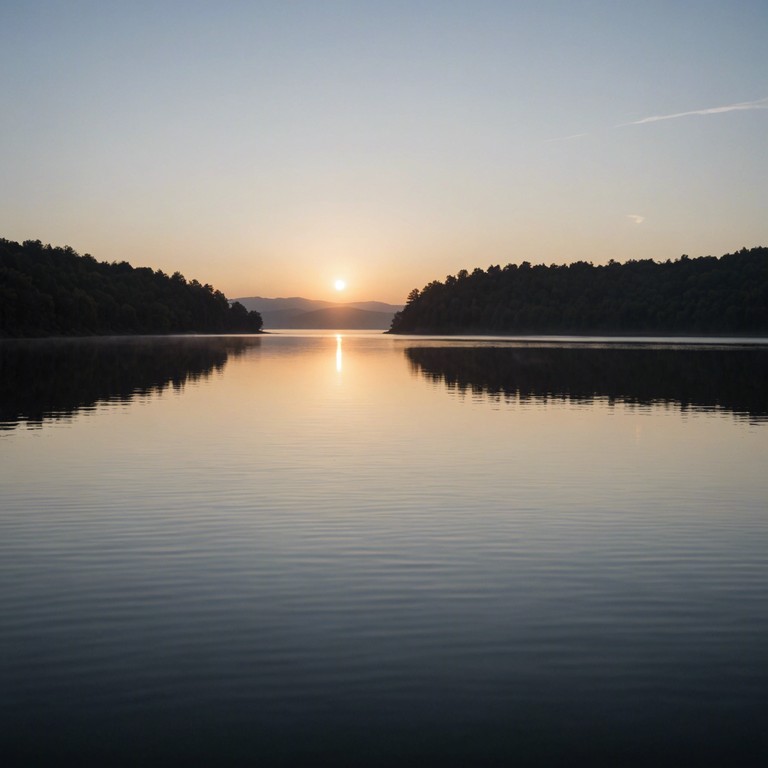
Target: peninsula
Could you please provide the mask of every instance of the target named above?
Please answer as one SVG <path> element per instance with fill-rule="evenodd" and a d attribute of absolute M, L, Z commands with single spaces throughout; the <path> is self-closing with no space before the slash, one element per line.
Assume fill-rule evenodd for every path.
<path fill-rule="evenodd" d="M 200 333 L 204 334 L 261 332 L 262 316 L 235 301 L 231 303 L 223 293 L 194 279 L 188 281 L 178 271 L 171 276 L 148 267 L 134 267 L 127 262 L 99 262 L 88 254 L 81 255 L 69 246 L 55 247 L 36 241 L 15 242 L 0 238 L 0 337 L 88 336 L 93 335 Z"/>
<path fill-rule="evenodd" d="M 675 261 L 656 262 L 650 259 L 620 263 L 613 260 L 598 266 L 582 261 L 566 265 L 532 265 L 528 262 L 461 271 L 455 276 L 449 275 L 444 282 L 433 281 L 420 290 L 410 291 L 405 308 L 394 316 L 389 333 L 407 334 L 438 333 L 677 335 L 735 335 L 756 336 L 768 334 L 768 248 L 758 247 L 718 257 L 689 258 L 685 255 Z"/>

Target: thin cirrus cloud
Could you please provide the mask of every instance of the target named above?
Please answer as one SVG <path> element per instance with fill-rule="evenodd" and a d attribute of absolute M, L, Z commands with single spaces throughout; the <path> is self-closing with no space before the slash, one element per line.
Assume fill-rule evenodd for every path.
<path fill-rule="evenodd" d="M 768 109 L 768 97 L 759 99 L 722 106 L 663 115 L 658 115 L 646 117 L 639 120 L 617 124 L 612 128 L 619 128 L 637 125 L 641 125 L 686 117 L 728 113 L 737 111 L 758 110 Z M 546 143 L 575 140 L 592 135 L 588 132 L 582 132 L 545 140 Z"/>
<path fill-rule="evenodd" d="M 645 220 L 645 216 L 637 214 L 628 214 L 627 216 L 630 220 L 636 224 L 642 224 Z"/>
<path fill-rule="evenodd" d="M 768 109 L 768 98 L 763 98 L 757 100 L 710 108 L 663 115 L 652 116 L 629 122 L 617 125 L 616 127 L 622 127 L 634 125 L 639 125 L 691 116 L 695 116 L 726 113 L 736 111 L 763 109 Z"/>

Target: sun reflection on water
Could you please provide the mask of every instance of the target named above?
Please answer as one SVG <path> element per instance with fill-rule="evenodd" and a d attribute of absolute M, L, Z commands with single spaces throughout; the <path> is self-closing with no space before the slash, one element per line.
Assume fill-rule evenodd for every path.
<path fill-rule="evenodd" d="M 336 338 L 337 345 L 336 346 L 336 371 L 341 374 L 342 371 L 343 364 L 342 351 L 342 335 L 338 334 L 337 333 Z"/>

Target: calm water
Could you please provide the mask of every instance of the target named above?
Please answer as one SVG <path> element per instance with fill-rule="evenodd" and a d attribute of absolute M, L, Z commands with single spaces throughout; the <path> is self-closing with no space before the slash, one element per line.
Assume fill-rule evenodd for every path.
<path fill-rule="evenodd" d="M 273 335 L 262 337 L 0 343 L 0 729 L 4 764 L 59 764 L 68 756 L 81 764 L 532 765 L 765 765 L 768 755 L 768 348 L 436 340 L 353 334 Z"/>

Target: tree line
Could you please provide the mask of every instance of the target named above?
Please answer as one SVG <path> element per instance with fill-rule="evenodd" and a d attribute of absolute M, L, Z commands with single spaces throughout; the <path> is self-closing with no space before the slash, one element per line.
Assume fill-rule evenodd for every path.
<path fill-rule="evenodd" d="M 19 243 L 0 238 L 0 336 L 7 337 L 190 333 L 256 333 L 262 329 L 262 318 L 258 312 L 248 310 L 238 302 L 230 303 L 224 294 L 210 285 L 187 279 L 179 271 L 171 275 L 146 267 L 134 267 L 126 261 L 108 263 L 98 261 L 89 254 L 80 255 L 69 246 L 59 247 L 44 245 L 38 240 Z"/>
<path fill-rule="evenodd" d="M 532 265 L 528 262 L 465 271 L 411 291 L 404 309 L 393 317 L 390 333 L 439 333 L 656 334 L 719 334 L 757 335 L 768 333 L 768 248 L 758 247 L 718 257 L 682 258 L 658 263 L 650 259 L 621 263 L 611 260 L 606 266 L 580 261 L 566 265 Z"/>

